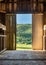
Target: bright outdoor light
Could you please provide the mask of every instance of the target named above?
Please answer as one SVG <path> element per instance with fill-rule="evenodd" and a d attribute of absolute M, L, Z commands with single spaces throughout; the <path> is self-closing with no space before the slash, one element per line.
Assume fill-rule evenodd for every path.
<path fill-rule="evenodd" d="M 46 35 L 46 25 L 44 25 L 44 35 Z"/>
<path fill-rule="evenodd" d="M 44 30 L 46 30 L 46 25 L 44 25 Z"/>
<path fill-rule="evenodd" d="M 43 41 L 43 50 L 45 50 L 46 38 L 46 25 L 44 25 L 44 30 Z"/>

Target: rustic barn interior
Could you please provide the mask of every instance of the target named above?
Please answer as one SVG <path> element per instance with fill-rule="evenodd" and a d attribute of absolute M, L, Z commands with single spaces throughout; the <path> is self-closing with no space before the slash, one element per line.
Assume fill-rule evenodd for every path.
<path fill-rule="evenodd" d="M 5 62 L 9 63 L 8 62 L 12 62 L 13 61 L 13 64 L 11 64 L 10 63 L 8 65 L 21 65 L 23 63 L 23 65 L 25 65 L 26 64 L 26 61 L 27 61 L 27 65 L 30 65 L 31 64 L 31 65 L 37 65 L 38 64 L 38 65 L 45 65 L 46 64 L 46 60 L 45 59 L 46 59 L 46 0 L 0 0 L 0 56 L 1 58 L 0 58 L 0 65 L 5 65 Z M 15 42 L 16 42 L 16 30 L 15 30 L 16 29 L 16 14 L 32 14 L 32 51 L 28 51 L 26 52 L 26 51 L 23 51 L 23 52 L 22 51 L 21 52 L 19 51 L 16 52 L 16 44 L 14 44 L 15 46 L 13 47 L 13 34 L 15 34 Z M 5 56 L 4 56 L 4 59 L 3 56 L 1 57 L 1 55 L 3 55 L 4 52 L 4 55 L 5 55 L 5 52 L 7 54 L 8 52 L 10 54 L 12 53 L 14 55 L 14 52 L 17 55 L 16 53 L 18 53 L 19 54 L 20 53 L 20 57 L 21 57 L 21 53 L 25 54 L 24 53 L 27 53 L 30 56 L 30 53 L 32 53 L 35 54 L 36 51 L 36 56 L 37 56 L 37 54 L 40 55 L 40 56 L 37 58 L 36 59 L 34 58 L 35 57 L 35 55 L 34 56 L 33 58 L 30 58 L 30 59 L 28 58 L 28 61 L 25 58 L 23 59 L 22 58 L 19 58 L 19 60 L 17 60 L 17 62 L 15 64 L 14 61 L 16 60 L 14 57 L 12 61 L 7 61 L 9 58 L 5 58 Z M 4 61 L 3 63 L 1 64 L 2 61 Z M 29 61 L 33 59 L 33 61 Z M 21 60 L 23 60 L 21 64 Z M 44 62 L 42 62 L 43 60 L 45 60 Z M 24 61 L 25 61 L 25 64 L 24 64 Z M 36 62 L 33 62 L 33 61 L 36 61 Z M 41 56 L 40 54 L 42 54 Z M 2 58 L 3 60 L 1 60 Z M 36 61 L 38 59 L 38 61 Z M 39 59 L 41 59 L 41 61 Z M 40 64 L 40 62 L 42 63 Z M 13 51 L 11 52 L 11 51 Z M 41 53 L 39 54 L 39 53 Z M 18 59 L 18 57 L 17 58 Z M 20 64 L 19 63 L 20 62 Z M 35 63 L 37 63 L 35 64 Z M 8 50 L 8 51 L 7 50 Z M 10 50 L 10 51 L 9 50 Z M 37 50 L 37 51 L 36 50 Z M 29 53 L 29 54 L 28 53 Z M 44 55 L 44 56 L 43 56 Z M 25 57 L 25 56 L 24 56 Z M 40 58 L 39 58 L 40 57 Z M 11 58 L 10 58 L 11 59 Z M 35 59 L 35 60 L 34 59 Z M 5 61 L 4 60 L 5 60 Z M 18 63 L 18 64 L 17 64 Z M 32 64 L 31 63 L 32 63 Z M 34 63 L 34 64 L 33 64 Z M 6 65 L 7 65 L 7 64 Z"/>

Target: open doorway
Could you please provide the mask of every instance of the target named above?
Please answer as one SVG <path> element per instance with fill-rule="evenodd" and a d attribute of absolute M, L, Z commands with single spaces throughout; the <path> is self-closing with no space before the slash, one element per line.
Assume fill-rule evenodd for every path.
<path fill-rule="evenodd" d="M 41 50 L 44 47 L 42 46 L 43 43 L 42 41 L 43 40 L 43 15 L 40 14 L 8 14 L 6 15 L 6 30 L 7 32 L 6 33 L 7 33 L 7 41 L 6 42 L 7 42 L 7 49 L 9 50 L 10 49 L 11 50 L 11 49 L 14 49 L 14 50 L 29 50 L 30 49 L 30 50 L 33 49 L 33 50 L 39 50 L 40 49 Z M 26 20 L 23 22 L 24 19 Z M 20 21 L 21 20 L 21 23 L 19 23 Z M 30 20 L 30 23 L 29 23 L 29 20 Z M 31 43 L 29 44 L 29 42 Z M 29 44 L 29 47 L 28 44 Z M 21 19 L 19 20 L 19 19 Z M 26 44 L 24 45 L 24 44 Z M 30 16 L 29 15 L 30 15 Z M 22 20 L 21 20 L 22 19 Z M 28 20 L 27 20 L 28 19 Z M 28 22 L 27 21 L 28 21 Z M 30 26 L 31 25 L 31 26 Z M 21 43 L 21 44 L 20 43 Z M 24 47 L 23 46 L 24 46 Z M 25 47 L 26 46 L 26 47 Z"/>
<path fill-rule="evenodd" d="M 31 50 L 32 48 L 32 14 L 16 14 L 16 50 Z"/>

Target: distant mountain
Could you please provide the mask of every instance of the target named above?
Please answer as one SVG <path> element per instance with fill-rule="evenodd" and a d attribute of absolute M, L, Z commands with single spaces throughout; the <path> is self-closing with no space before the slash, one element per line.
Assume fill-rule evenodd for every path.
<path fill-rule="evenodd" d="M 17 33 L 16 31 L 16 37 L 17 41 L 15 42 L 19 43 L 23 43 L 30 44 L 32 43 L 32 24 L 18 24 L 16 25 L 16 29 Z"/>

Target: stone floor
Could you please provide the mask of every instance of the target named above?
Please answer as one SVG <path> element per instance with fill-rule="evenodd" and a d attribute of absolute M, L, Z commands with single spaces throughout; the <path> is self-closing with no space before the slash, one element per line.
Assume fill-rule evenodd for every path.
<path fill-rule="evenodd" d="M 13 51 L 9 50 L 8 52 L 8 50 L 2 53 L 0 53 L 0 65 L 46 65 L 46 51 L 36 51 L 38 50 L 34 51 L 32 50 L 30 51 L 23 51 L 25 50 L 21 51 L 22 50 L 18 51 L 19 50 Z"/>

